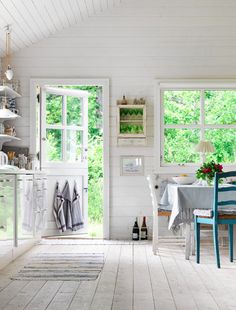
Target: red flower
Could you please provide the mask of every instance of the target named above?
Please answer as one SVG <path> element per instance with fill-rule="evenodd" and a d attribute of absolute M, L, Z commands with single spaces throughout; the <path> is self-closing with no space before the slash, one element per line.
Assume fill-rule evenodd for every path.
<path fill-rule="evenodd" d="M 210 167 L 202 169 L 202 173 L 206 174 L 212 172 L 212 169 Z"/>
<path fill-rule="evenodd" d="M 223 166 L 219 164 L 215 164 L 214 166 L 215 168 L 218 172 L 222 172 L 223 168 Z"/>

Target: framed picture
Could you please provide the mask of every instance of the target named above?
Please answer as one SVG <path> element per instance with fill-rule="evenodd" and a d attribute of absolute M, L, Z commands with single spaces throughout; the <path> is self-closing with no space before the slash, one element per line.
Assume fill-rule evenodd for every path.
<path fill-rule="evenodd" d="M 121 156 L 121 160 L 120 165 L 121 169 L 120 174 L 123 176 L 128 176 L 143 175 L 144 173 L 144 160 L 143 156 Z"/>

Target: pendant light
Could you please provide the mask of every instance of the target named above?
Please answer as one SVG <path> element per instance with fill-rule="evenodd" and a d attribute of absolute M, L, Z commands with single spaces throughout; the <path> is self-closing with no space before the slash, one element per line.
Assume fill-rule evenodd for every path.
<path fill-rule="evenodd" d="M 14 74 L 10 64 L 11 50 L 11 30 L 9 25 L 8 25 L 5 27 L 6 31 L 6 66 L 7 68 L 5 73 L 6 77 L 8 80 L 12 80 Z"/>

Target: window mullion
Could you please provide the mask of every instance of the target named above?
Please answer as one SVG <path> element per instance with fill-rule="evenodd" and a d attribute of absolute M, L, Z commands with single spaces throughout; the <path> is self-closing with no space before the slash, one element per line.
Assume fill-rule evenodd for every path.
<path fill-rule="evenodd" d="M 63 124 L 62 141 L 62 159 L 64 163 L 66 160 L 66 146 L 67 134 L 66 130 L 67 120 L 67 96 L 64 95 L 63 98 Z"/>
<path fill-rule="evenodd" d="M 203 140 L 204 140 L 205 136 L 205 119 L 204 102 L 205 98 L 204 97 L 204 89 L 201 90 L 200 109 L 200 127 L 201 125 L 200 134 L 200 139 Z"/>
<path fill-rule="evenodd" d="M 164 121 L 164 93 L 165 92 L 161 91 L 161 106 L 160 108 L 161 116 L 160 120 L 161 124 L 160 123 L 161 127 L 161 133 L 160 138 L 161 136 L 160 147 L 160 164 L 163 165 L 164 163 L 164 145 L 165 141 L 164 143 L 165 136 L 164 132 L 165 128 Z"/>

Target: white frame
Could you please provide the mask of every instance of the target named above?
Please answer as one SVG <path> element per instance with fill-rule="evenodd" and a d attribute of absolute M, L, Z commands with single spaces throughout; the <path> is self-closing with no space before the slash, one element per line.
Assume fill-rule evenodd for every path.
<path fill-rule="evenodd" d="M 138 156 L 140 155 L 134 156 L 136 155 L 133 155 L 129 156 L 121 156 L 120 159 L 120 172 L 121 176 L 139 176 L 144 175 L 144 156 Z M 133 171 L 129 169 L 129 168 L 125 166 L 125 161 L 130 161 L 130 162 L 133 166 L 136 165 L 136 171 Z M 138 165 L 134 162 L 137 160 L 138 160 L 140 164 Z"/>
<path fill-rule="evenodd" d="M 156 171 L 165 173 L 195 172 L 197 167 L 199 167 L 200 163 L 179 165 L 177 164 L 163 164 L 161 160 L 161 156 L 163 156 L 163 147 L 164 141 L 163 137 L 164 131 L 162 100 L 162 94 L 163 90 L 175 89 L 178 90 L 188 89 L 194 90 L 215 89 L 213 90 L 222 89 L 236 89 L 236 80 L 225 81 L 217 80 L 161 80 L 163 81 L 157 80 L 155 82 L 155 89 L 154 124 L 154 138 L 155 148 L 154 146 L 156 161 L 155 165 Z M 205 128 L 236 128 L 236 125 L 204 125 L 204 117 L 202 112 L 203 106 L 203 102 L 201 99 L 201 124 L 195 126 L 187 125 L 174 125 L 170 128 L 200 128 L 201 132 L 201 139 L 205 137 L 202 133 Z M 235 169 L 235 164 L 224 164 L 225 170 L 230 170 Z"/>
<path fill-rule="evenodd" d="M 88 168 L 87 157 L 87 153 L 88 145 L 88 92 L 80 90 L 60 89 L 52 87 L 43 87 L 41 93 L 43 97 L 43 102 L 47 102 L 45 97 L 47 92 L 51 94 L 61 95 L 63 97 L 62 108 L 62 123 L 57 125 L 48 125 L 46 122 L 46 104 L 42 104 L 42 110 L 43 120 L 41 116 L 42 136 L 46 138 L 46 129 L 58 129 L 62 131 L 62 160 L 53 162 L 54 161 L 47 161 L 45 155 L 45 143 L 41 139 L 41 159 L 43 166 L 49 168 L 56 167 L 60 168 L 65 162 L 68 167 L 75 168 L 73 167 L 84 168 Z M 67 130 L 74 130 L 78 132 L 82 132 L 82 141 L 83 139 L 82 149 L 81 160 L 76 162 L 68 162 L 65 157 L 66 155 L 66 145 L 65 141 L 67 140 Z M 67 111 L 66 100 L 68 95 L 70 96 L 77 97 L 83 99 L 82 108 L 82 116 L 83 118 L 81 126 L 71 125 L 67 125 L 66 120 Z"/>
<path fill-rule="evenodd" d="M 103 169 L 104 181 L 103 200 L 104 204 L 103 213 L 103 235 L 104 239 L 109 239 L 110 235 L 109 226 L 109 202 L 110 198 L 109 193 L 110 192 L 109 185 L 109 159 L 110 161 L 109 152 L 109 79 L 85 79 L 74 78 L 70 79 L 64 78 L 31 78 L 30 81 L 30 146 L 30 153 L 35 155 L 36 151 L 36 105 L 34 104 L 35 100 L 35 94 L 36 86 L 53 85 L 86 85 L 91 86 L 98 85 L 103 88 L 102 96 L 103 108 Z"/>

